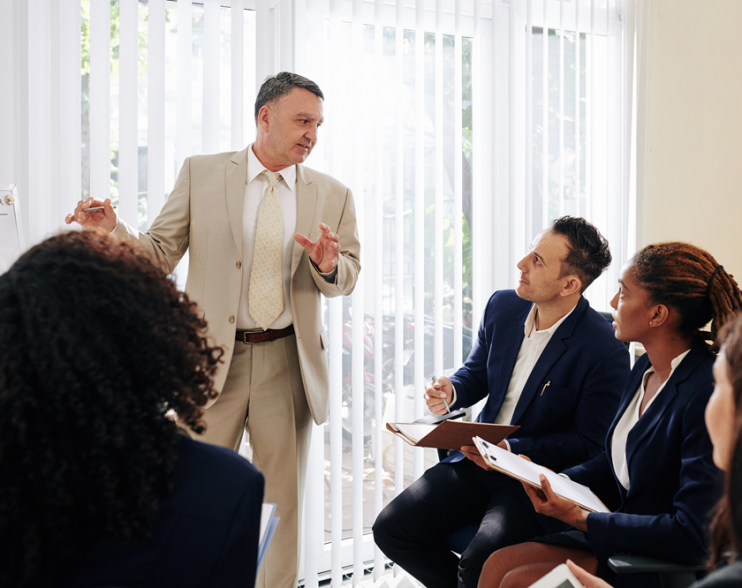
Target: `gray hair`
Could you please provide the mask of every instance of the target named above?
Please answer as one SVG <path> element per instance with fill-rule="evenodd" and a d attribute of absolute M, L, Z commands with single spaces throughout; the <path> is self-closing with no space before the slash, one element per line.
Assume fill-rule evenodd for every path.
<path fill-rule="evenodd" d="M 263 83 L 256 98 L 254 113 L 256 124 L 260 109 L 266 104 L 288 94 L 293 88 L 297 87 L 305 89 L 311 92 L 324 101 L 324 96 L 320 88 L 316 83 L 301 75 L 289 72 L 281 72 L 275 75 L 267 77 Z"/>

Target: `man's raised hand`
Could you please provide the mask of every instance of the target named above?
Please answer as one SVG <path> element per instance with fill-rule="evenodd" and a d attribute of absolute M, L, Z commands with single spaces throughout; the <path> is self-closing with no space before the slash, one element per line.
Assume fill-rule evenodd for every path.
<path fill-rule="evenodd" d="M 338 235 L 331 231 L 330 227 L 324 223 L 320 223 L 319 227 L 322 232 L 318 240 L 313 243 L 309 238 L 297 232 L 294 236 L 295 241 L 301 245 L 307 252 L 310 258 L 319 269 L 321 273 L 328 273 L 336 268 L 340 255 L 340 248 Z"/>
<path fill-rule="evenodd" d="M 104 201 L 88 198 L 89 199 L 79 201 L 73 213 L 67 215 L 65 219 L 66 224 L 71 224 L 75 221 L 84 228 L 100 228 L 112 232 L 116 227 L 118 222 L 117 215 L 112 206 L 110 198 L 108 198 Z M 98 210 L 87 212 L 85 210 L 94 207 L 102 207 L 102 210 Z"/>

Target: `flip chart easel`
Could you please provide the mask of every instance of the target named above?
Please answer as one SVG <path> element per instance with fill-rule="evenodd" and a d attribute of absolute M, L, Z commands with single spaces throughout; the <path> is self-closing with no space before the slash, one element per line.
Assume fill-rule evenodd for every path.
<path fill-rule="evenodd" d="M 24 244 L 17 187 L 15 184 L 0 184 L 0 274 L 5 273 L 20 255 L 24 248 Z"/>

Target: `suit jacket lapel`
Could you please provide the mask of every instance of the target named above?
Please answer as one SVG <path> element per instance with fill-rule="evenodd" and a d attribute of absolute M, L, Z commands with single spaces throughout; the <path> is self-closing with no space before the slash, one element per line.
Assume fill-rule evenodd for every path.
<path fill-rule="evenodd" d="M 677 387 L 691 375 L 703 358 L 703 354 L 699 352 L 698 345 L 695 345 L 674 372 L 657 397 L 650 405 L 639 419 L 628 435 L 626 449 L 626 462 L 630 469 L 630 461 L 647 436 L 656 429 L 658 422 L 669 407 L 678 393 Z M 639 388 L 639 381 L 637 381 L 635 390 Z"/>
<path fill-rule="evenodd" d="M 296 232 L 304 235 L 308 237 L 313 227 L 313 223 L 317 199 L 317 185 L 313 180 L 309 171 L 301 165 L 297 164 L 297 180 L 296 189 L 297 211 Z M 302 246 L 295 242 L 293 248 L 293 253 L 291 269 L 291 276 L 295 273 L 302 256 L 305 250 Z"/>
<path fill-rule="evenodd" d="M 227 165 L 225 172 L 226 197 L 230 223 L 232 232 L 240 259 L 242 259 L 243 253 L 243 218 L 244 198 L 247 175 L 247 148 L 235 154 Z"/>
<path fill-rule="evenodd" d="M 523 390 L 511 420 L 512 425 L 517 423 L 538 391 L 539 385 L 557 360 L 566 351 L 567 347 L 563 340 L 571 337 L 577 323 L 587 308 L 587 300 L 582 296 L 573 312 L 558 328 L 541 354 L 529 377 Z"/>

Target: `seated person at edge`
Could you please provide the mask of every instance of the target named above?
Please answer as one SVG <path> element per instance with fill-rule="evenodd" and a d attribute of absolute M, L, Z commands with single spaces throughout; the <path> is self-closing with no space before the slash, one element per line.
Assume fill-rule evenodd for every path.
<path fill-rule="evenodd" d="M 694 584 L 691 588 L 735 588 L 742 585 L 742 563 L 738 560 L 742 552 L 742 316 L 738 316 L 726 325 L 718 339 L 722 346 L 713 368 L 715 387 L 705 411 L 705 421 L 713 447 L 713 459 L 716 466 L 725 472 L 724 493 L 716 507 L 711 529 L 711 551 L 708 567 L 712 572 L 704 579 Z M 610 588 L 609 584 L 568 560 L 567 564 L 583 585 L 587 588 Z"/>
<path fill-rule="evenodd" d="M 699 563 L 706 558 L 706 518 L 717 499 L 719 473 L 712 460 L 712 447 L 704 422 L 704 412 L 713 388 L 712 368 L 715 357 L 705 341 L 703 327 L 711 321 L 712 341 L 727 318 L 742 308 L 742 294 L 733 278 L 705 251 L 686 243 L 665 243 L 644 247 L 622 268 L 619 291 L 612 301 L 617 339 L 640 342 L 647 353 L 638 359 L 628 380 L 617 413 L 606 438 L 605 451 L 592 460 L 563 472 L 571 479 L 592 488 L 613 513 L 590 513 L 553 494 L 545 479 L 543 492 L 527 489 L 537 511 L 571 525 L 572 529 L 500 550 L 486 560 L 479 587 L 527 587 L 568 558 L 605 579 L 613 578 L 605 562 L 615 553 L 631 553 L 686 563 Z M 628 577 L 630 586 L 640 586 L 642 577 Z M 647 584 L 657 578 L 644 578 Z"/>
<path fill-rule="evenodd" d="M 521 426 L 501 447 L 558 470 L 587 461 L 599 453 L 629 370 L 629 355 L 624 345 L 616 340 L 608 322 L 589 306 L 582 293 L 612 261 L 607 242 L 595 227 L 580 218 L 562 217 L 535 238 L 528 254 L 517 264 L 521 274 L 516 290 L 496 291 L 488 301 L 477 338 L 465 365 L 450 378 L 441 378 L 426 390 L 427 404 L 436 415 L 445 413 L 444 396 L 453 410 L 470 406 L 485 397 L 488 401 L 476 421 Z M 494 550 L 547 533 L 519 483 L 487 468 L 474 446 L 462 448 L 431 468 L 381 512 L 373 527 L 375 541 L 384 553 L 427 587 L 476 586 L 483 563 Z M 446 536 L 471 523 L 479 525 L 476 535 L 460 558 L 445 546 Z"/>
<path fill-rule="evenodd" d="M 147 257 L 138 245 L 93 231 L 60 233 L 29 250 L 0 279 L 0 546 L 0 584 L 3 588 L 120 586 L 130 588 L 254 586 L 264 476 L 235 452 L 191 440 L 173 419 L 194 432 L 202 429 L 202 407 L 214 394 L 212 377 L 223 352 L 206 342 L 206 322 L 197 316 L 195 305 Z"/>

